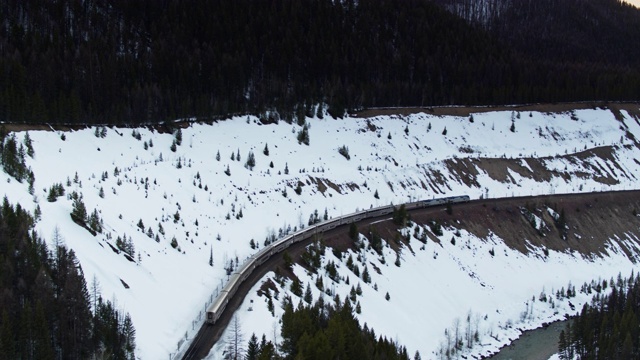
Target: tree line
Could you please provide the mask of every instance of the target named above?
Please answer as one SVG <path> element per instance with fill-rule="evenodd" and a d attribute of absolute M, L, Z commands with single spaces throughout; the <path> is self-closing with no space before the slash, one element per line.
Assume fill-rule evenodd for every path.
<path fill-rule="evenodd" d="M 33 0 L 6 0 L 0 6 L 0 120 L 21 123 L 95 123 L 135 125 L 182 118 L 210 119 L 234 113 L 263 113 L 276 110 L 279 117 L 290 121 L 296 116 L 328 113 L 340 117 L 345 111 L 378 106 L 420 106 L 462 104 L 492 104 L 586 100 L 636 100 L 640 90 L 640 72 L 638 65 L 638 11 L 619 7 L 614 0 L 558 1 L 530 1 L 525 14 L 515 5 L 500 14 L 501 29 L 480 26 L 462 18 L 429 0 L 330 1 L 322 0 L 268 2 L 249 0 L 82 0 L 37 1 Z M 567 27 L 557 29 L 537 20 L 547 15 L 552 3 L 568 3 L 553 14 L 573 14 Z M 610 19 L 625 18 L 615 26 L 615 36 L 601 38 L 611 31 L 608 23 L 590 15 L 592 8 L 580 3 L 597 3 Z M 574 36 L 570 30 L 576 27 L 594 29 Z M 542 31 L 549 36 L 535 42 Z M 592 41 L 591 32 L 604 41 Z"/>
<path fill-rule="evenodd" d="M 230 339 L 225 358 L 230 359 L 262 360 L 281 359 L 361 359 L 410 360 L 406 348 L 385 337 L 377 336 L 373 329 L 368 328 L 366 324 L 361 327 L 354 315 L 354 310 L 348 297 L 343 303 L 337 295 L 333 302 L 325 303 L 323 298 L 318 299 L 314 304 L 307 305 L 301 301 L 296 308 L 292 303 L 290 298 L 286 298 L 283 306 L 285 311 L 282 318 L 281 333 L 283 339 L 282 343 L 277 346 L 263 336 L 261 341 L 253 334 L 245 347 L 238 343 L 239 326 L 236 319 L 232 325 L 233 335 Z M 420 359 L 420 355 L 417 351 L 414 356 L 415 360 Z"/>
<path fill-rule="evenodd" d="M 632 274 L 630 278 L 624 279 L 618 276 L 617 280 L 612 279 L 608 282 L 611 290 L 607 296 L 600 293 L 607 288 L 607 280 L 593 287 L 580 290 L 589 293 L 596 292 L 591 304 L 585 304 L 579 315 L 569 322 L 565 329 L 561 331 L 559 339 L 559 355 L 561 359 L 635 359 L 640 357 L 640 276 Z"/>
<path fill-rule="evenodd" d="M 0 211 L 0 310 L 0 354 L 6 359 L 36 359 L 40 360 L 105 358 L 126 360 L 135 358 L 135 330 L 129 315 L 120 310 L 111 302 L 102 299 L 98 283 L 94 280 L 89 291 L 80 265 L 73 250 L 67 249 L 58 230 L 53 233 L 54 250 L 50 251 L 44 241 L 32 230 L 36 219 L 19 205 L 12 206 L 5 196 Z"/>

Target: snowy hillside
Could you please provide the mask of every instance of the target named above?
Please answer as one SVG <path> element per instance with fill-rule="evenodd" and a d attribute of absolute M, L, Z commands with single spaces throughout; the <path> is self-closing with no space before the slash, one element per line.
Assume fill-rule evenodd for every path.
<path fill-rule="evenodd" d="M 28 187 L 5 174 L 0 193 L 32 211 L 39 205 L 42 216 L 35 229 L 50 241 L 56 228 L 79 258 L 89 285 L 96 277 L 104 297 L 117 299 L 117 304 L 130 313 L 137 331 L 137 355 L 143 359 L 167 358 L 200 326 L 203 312 L 227 277 L 225 268 L 236 265 L 253 252 L 251 240 L 261 248 L 266 240 L 307 225 L 315 210 L 330 217 L 385 204 L 467 193 L 473 198 L 634 188 L 640 173 L 640 151 L 634 138 L 640 137 L 639 121 L 625 112 L 616 114 L 604 108 L 566 113 L 516 112 L 506 111 L 473 114 L 473 118 L 419 114 L 402 117 L 308 119 L 310 145 L 298 144 L 297 136 L 302 127 L 285 123 L 263 125 L 253 116 L 243 116 L 211 124 L 194 124 L 181 130 L 182 143 L 171 150 L 177 136 L 147 129 L 93 128 L 71 132 L 29 131 L 36 155 L 26 161 L 35 174 L 34 195 L 29 194 Z M 482 340 L 495 348 L 516 330 L 499 330 L 509 320 L 516 321 L 533 294 L 585 281 L 629 273 L 633 266 L 621 253 L 591 263 L 569 254 L 554 254 L 551 261 L 524 257 L 501 245 L 500 239 L 479 240 L 464 232 L 457 241 L 475 244 L 470 249 L 443 244 L 442 248 L 429 247 L 414 254 L 402 252 L 402 266 L 394 266 L 395 255 L 385 248 L 386 263 L 379 274 L 371 269 L 372 283 L 362 285 L 360 319 L 375 330 L 428 357 L 437 350 L 445 330 L 456 318 L 464 319 L 469 311 L 483 317 L 478 326 L 497 335 L 500 341 Z M 245 333 L 266 334 L 272 340 L 277 319 L 268 313 L 264 297 L 259 299 L 253 291 L 244 303 L 254 300 L 254 312 L 246 312 L 246 305 L 239 311 Z M 103 232 L 94 236 L 71 220 L 73 190 L 80 194 L 89 214 L 96 210 L 103 222 Z M 62 183 L 67 193 L 53 202 L 46 201 L 52 185 Z M 531 323 L 542 322 L 551 311 L 535 304 Z M 324 261 L 334 260 L 342 275 L 357 280 L 329 250 Z M 412 275 L 429 286 L 413 287 L 398 279 Z M 296 268 L 296 275 L 313 286 L 314 300 L 320 294 L 302 268 Z M 343 298 L 348 295 L 350 286 L 342 283 L 331 286 Z M 132 257 L 114 251 L 119 236 Z M 511 164 L 509 169 L 498 169 L 490 158 Z M 255 158 L 253 170 L 245 166 L 251 152 Z M 489 247 L 501 255 L 488 262 Z M 348 147 L 349 160 L 337 151 L 342 146 Z M 218 344 L 212 356 L 220 356 L 223 344 Z M 374 263 L 375 255 L 362 253 Z M 391 307 L 384 298 L 388 291 Z M 21 142 L 25 133 L 17 133 Z"/>

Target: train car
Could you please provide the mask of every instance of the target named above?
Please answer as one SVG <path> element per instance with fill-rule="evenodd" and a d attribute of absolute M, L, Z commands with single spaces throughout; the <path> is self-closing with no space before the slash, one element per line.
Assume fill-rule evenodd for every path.
<path fill-rule="evenodd" d="M 391 214 L 393 211 L 393 206 L 389 205 L 385 206 L 371 209 L 366 211 L 367 217 L 368 218 L 374 217 Z"/>
<path fill-rule="evenodd" d="M 460 196 L 455 196 L 435 199 L 431 199 L 422 201 L 423 207 L 426 207 L 442 205 L 450 203 L 462 203 L 470 201 L 470 197 L 467 195 L 462 195 Z"/>
<path fill-rule="evenodd" d="M 207 310 L 206 322 L 209 324 L 214 324 L 218 319 L 226 307 L 228 303 L 229 299 L 231 299 L 237 290 L 240 283 L 241 283 L 239 273 L 235 273 L 230 276 L 229 280 L 220 293 L 216 299 L 212 304 Z"/>
<path fill-rule="evenodd" d="M 263 248 L 255 255 L 255 262 L 256 266 L 258 266 L 265 262 L 270 256 L 270 252 L 271 248 L 267 246 Z"/>
<path fill-rule="evenodd" d="M 226 294 L 224 290 L 223 290 L 212 304 L 207 310 L 206 323 L 211 325 L 215 324 L 219 317 L 226 307 L 229 298 Z"/>
<path fill-rule="evenodd" d="M 456 196 L 445 198 L 446 202 L 451 203 L 462 203 L 470 201 L 470 197 L 467 195 L 463 195 L 461 196 Z"/>
<path fill-rule="evenodd" d="M 273 255 L 281 252 L 294 243 L 310 237 L 314 234 L 332 229 L 340 225 L 348 224 L 369 218 L 391 214 L 395 208 L 392 204 L 342 216 L 310 226 L 291 235 L 288 235 L 263 248 L 256 254 L 250 256 L 240 268 L 230 276 L 229 280 L 213 303 L 207 309 L 206 324 L 215 324 L 226 307 L 229 301 L 235 294 L 242 282 L 246 280 L 256 267 L 262 264 Z M 450 203 L 462 203 L 470 201 L 469 195 L 462 195 L 435 199 L 424 200 L 405 204 L 405 208 L 409 210 L 424 207 L 442 205 Z"/>

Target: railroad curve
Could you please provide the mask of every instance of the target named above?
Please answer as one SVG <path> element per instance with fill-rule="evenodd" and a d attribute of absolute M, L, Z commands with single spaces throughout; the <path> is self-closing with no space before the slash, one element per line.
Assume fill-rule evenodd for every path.
<path fill-rule="evenodd" d="M 284 261 L 281 256 L 275 256 L 286 250 L 294 258 L 302 253 L 311 242 L 316 234 L 327 236 L 345 231 L 344 228 L 354 222 L 362 229 L 363 223 L 369 223 L 393 220 L 389 216 L 393 211 L 393 206 L 389 205 L 390 210 L 378 215 L 367 217 L 357 217 L 357 215 L 382 208 L 371 209 L 356 213 L 347 215 L 308 227 L 303 231 L 306 235 L 283 246 L 287 241 L 298 233 L 287 236 L 271 244 L 271 249 L 278 249 L 267 257 L 264 261 L 252 268 L 249 274 L 244 274 L 244 278 L 240 281 L 230 296 L 214 324 L 204 323 L 182 356 L 183 360 L 200 359 L 205 357 L 220 338 L 233 317 L 233 313 L 238 309 L 248 292 L 265 274 L 279 266 L 284 266 Z M 636 190 L 628 190 L 626 191 L 616 191 L 570 194 L 562 194 L 485 199 L 479 199 L 457 203 L 455 207 L 468 206 L 473 206 L 479 203 L 484 203 L 488 205 L 497 205 L 502 202 L 515 201 L 526 201 L 536 199 L 560 200 L 566 198 L 594 195 L 603 195 L 611 193 L 634 192 L 640 192 Z M 447 202 L 426 206 L 415 205 L 421 202 L 405 203 L 408 213 L 428 213 L 446 210 Z M 248 263 L 268 248 L 264 248 L 243 264 L 239 271 L 246 269 Z M 346 218 L 353 220 L 333 226 L 327 226 L 327 223 Z"/>

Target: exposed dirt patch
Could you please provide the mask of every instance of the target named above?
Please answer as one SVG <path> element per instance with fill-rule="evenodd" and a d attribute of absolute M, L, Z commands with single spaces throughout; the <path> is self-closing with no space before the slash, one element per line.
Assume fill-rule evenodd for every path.
<path fill-rule="evenodd" d="M 271 279 L 268 279 L 262 283 L 257 293 L 259 297 L 260 296 L 270 294 L 276 294 L 279 292 L 277 287 L 273 282 Z"/>
<path fill-rule="evenodd" d="M 454 205 L 450 216 L 443 207 L 430 208 L 410 213 L 413 221 L 426 227 L 429 222 L 435 220 L 441 223 L 443 227 L 463 229 L 488 242 L 490 234 L 494 234 L 505 241 L 507 246 L 525 254 L 530 253 L 534 247 L 564 252 L 574 252 L 588 258 L 607 254 L 606 245 L 610 239 L 623 238 L 627 235 L 636 239 L 636 244 L 630 249 L 624 246 L 621 248 L 630 256 L 637 251 L 640 244 L 640 191 L 602 193 L 562 195 L 537 197 L 511 198 L 494 200 L 490 199 Z M 368 236 L 370 231 L 375 231 L 395 249 L 408 245 L 400 234 L 398 226 L 394 225 L 390 217 L 386 220 L 373 224 L 368 220 L 357 223 L 359 232 Z M 325 243 L 341 252 L 354 248 L 353 242 L 348 236 L 348 228 L 325 233 L 323 239 Z M 545 222 L 544 230 L 536 229 L 523 214 L 522 209 L 527 209 Z M 564 212 L 566 227 L 566 241 L 563 237 L 563 232 L 547 209 L 551 209 L 557 214 Z M 449 241 L 428 232 L 429 241 L 434 242 Z M 415 238 L 409 245 L 418 246 Z"/>
<path fill-rule="evenodd" d="M 384 115 L 396 115 L 405 116 L 418 113 L 424 113 L 439 116 L 457 116 L 466 117 L 473 113 L 479 113 L 497 111 L 533 111 L 549 113 L 564 113 L 574 110 L 604 108 L 609 108 L 615 111 L 626 110 L 635 115 L 640 117 L 640 109 L 637 103 L 619 103 L 597 102 L 582 102 L 578 103 L 560 103 L 540 104 L 489 106 L 454 106 L 432 107 L 394 108 L 388 108 L 368 109 L 360 111 L 351 115 L 355 117 L 366 118 Z"/>
<path fill-rule="evenodd" d="M 445 213 L 424 215 L 418 214 L 412 216 L 419 224 L 433 219 L 438 220 L 446 226 L 464 229 L 481 238 L 487 238 L 490 231 L 503 239 L 509 247 L 526 254 L 530 251 L 530 245 L 560 251 L 575 251 L 587 257 L 606 254 L 605 244 L 609 239 L 621 237 L 630 233 L 640 240 L 640 218 L 636 215 L 640 210 L 640 191 L 621 192 L 530 198 L 503 199 L 497 202 L 474 202 L 469 204 L 454 206 L 452 216 Z M 541 234 L 522 214 L 521 208 L 529 209 L 545 222 L 547 229 Z M 566 241 L 563 237 L 561 230 L 549 212 L 549 207 L 558 214 L 563 212 L 566 220 Z"/>
<path fill-rule="evenodd" d="M 514 184 L 518 183 L 514 176 L 516 174 L 523 178 L 531 179 L 537 182 L 548 182 L 554 177 L 558 177 L 568 181 L 573 178 L 590 178 L 603 184 L 611 185 L 619 182 L 613 175 L 635 179 L 634 175 L 629 173 L 617 163 L 614 147 L 604 146 L 562 156 L 535 158 L 463 158 L 447 159 L 443 161 L 448 170 L 456 180 L 470 187 L 481 187 L 477 179 L 481 172 L 486 174 L 495 181 Z M 431 189 L 437 193 L 446 183 L 444 176 L 439 171 L 433 171 L 424 174 Z M 560 159 L 575 165 L 580 165 L 581 170 L 554 169 L 550 170 L 547 165 L 548 161 Z M 592 161 L 597 158 L 603 160 L 599 162 Z"/>

